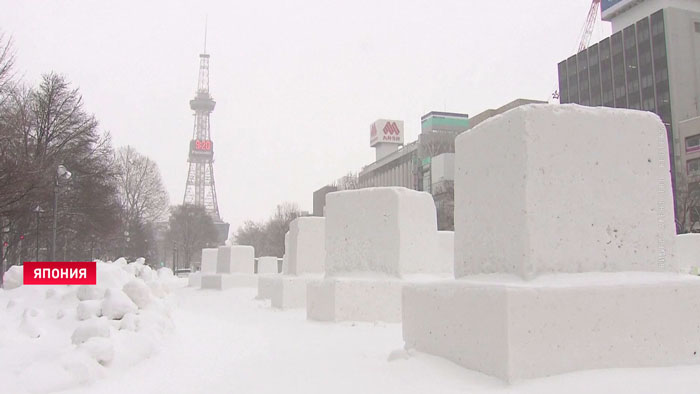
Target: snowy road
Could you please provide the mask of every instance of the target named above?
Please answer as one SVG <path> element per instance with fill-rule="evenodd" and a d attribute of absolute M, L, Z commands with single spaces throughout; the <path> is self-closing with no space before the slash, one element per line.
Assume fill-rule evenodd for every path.
<path fill-rule="evenodd" d="M 461 368 L 443 359 L 423 354 L 408 355 L 402 351 L 401 327 L 397 324 L 332 324 L 308 322 L 303 311 L 279 311 L 269 308 L 269 301 L 254 301 L 255 290 L 239 289 L 220 292 L 185 289 L 177 290 L 179 305 L 174 314 L 176 331 L 169 337 L 158 354 L 123 372 L 116 372 L 93 384 L 67 393 L 295 393 L 466 393 L 472 392 L 525 393 L 588 393 L 592 392 L 639 393 L 697 393 L 700 386 L 700 366 L 655 369 L 589 371 L 524 382 L 509 386 L 493 378 Z"/>

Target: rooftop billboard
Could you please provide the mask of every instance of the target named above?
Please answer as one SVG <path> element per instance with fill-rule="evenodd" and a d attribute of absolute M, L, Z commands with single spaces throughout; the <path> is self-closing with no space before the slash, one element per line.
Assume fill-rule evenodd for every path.
<path fill-rule="evenodd" d="M 397 120 L 380 119 L 371 124 L 370 129 L 370 146 L 373 147 L 380 143 L 403 144 L 404 128 L 403 121 Z"/>

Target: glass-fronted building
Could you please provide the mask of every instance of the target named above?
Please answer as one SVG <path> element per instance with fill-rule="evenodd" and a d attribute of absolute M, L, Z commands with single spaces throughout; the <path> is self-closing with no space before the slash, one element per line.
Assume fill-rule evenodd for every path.
<path fill-rule="evenodd" d="M 700 128 L 695 129 L 700 122 L 692 121 L 700 118 L 700 13 L 696 11 L 670 7 L 659 9 L 646 16 L 634 14 L 637 2 L 625 2 L 626 9 L 622 11 L 625 23 L 630 22 L 630 14 L 639 20 L 627 25 L 613 24 L 613 35 L 558 63 L 559 94 L 561 103 L 576 103 L 582 105 L 632 109 L 655 112 L 666 126 L 675 198 L 678 216 L 679 200 L 688 198 L 680 194 L 694 188 L 700 190 L 700 175 L 695 169 L 695 160 L 700 161 L 700 151 L 693 148 L 695 141 L 700 138 Z M 700 220 L 696 225 L 700 231 Z"/>

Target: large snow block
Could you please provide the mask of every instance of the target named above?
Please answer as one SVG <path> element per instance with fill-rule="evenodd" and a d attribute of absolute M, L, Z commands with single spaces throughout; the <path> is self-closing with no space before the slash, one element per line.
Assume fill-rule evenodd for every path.
<path fill-rule="evenodd" d="M 232 246 L 222 246 L 218 248 L 217 271 L 219 273 L 241 273 L 254 274 L 254 249 L 252 246 L 244 245 L 234 245 Z"/>
<path fill-rule="evenodd" d="M 235 273 L 233 274 L 203 274 L 201 278 L 201 288 L 205 289 L 224 290 L 232 288 L 250 287 L 254 288 L 258 286 L 258 279 L 256 275 L 250 274 Z"/>
<path fill-rule="evenodd" d="M 456 140 L 455 181 L 455 277 L 480 273 L 509 272 L 528 278 L 546 272 L 633 271 L 674 271 L 675 230 L 666 129 L 657 115 L 648 112 L 585 107 L 573 105 L 531 105 L 520 107 L 493 118 L 458 136 Z"/>
<path fill-rule="evenodd" d="M 439 263 L 441 267 L 441 271 L 446 272 L 453 273 L 454 269 L 454 231 L 438 231 L 438 247 L 437 249 L 438 253 Z"/>
<path fill-rule="evenodd" d="M 257 274 L 275 274 L 279 273 L 278 268 L 279 268 L 278 263 L 278 258 L 273 256 L 264 256 L 258 258 L 257 270 Z"/>
<path fill-rule="evenodd" d="M 202 248 L 201 263 L 201 273 L 217 273 L 218 248 Z"/>
<path fill-rule="evenodd" d="M 395 322 L 401 322 L 401 305 L 402 289 L 404 281 L 398 279 L 376 278 L 328 278 L 321 281 L 307 283 L 307 318 L 311 320 L 336 322 L 340 321 Z"/>
<path fill-rule="evenodd" d="M 350 273 L 377 273 L 397 277 L 407 274 L 428 273 L 439 273 L 441 269 L 436 259 L 437 239 L 437 228 L 436 211 L 432 196 L 428 193 L 397 187 L 373 188 L 329 193 L 326 197 L 325 247 L 326 251 L 325 268 L 327 276 L 339 276 Z"/>
<path fill-rule="evenodd" d="M 283 275 L 271 278 L 270 283 L 270 289 L 269 289 L 272 308 L 284 309 L 305 308 L 307 303 L 307 285 L 312 282 L 318 282 L 322 279 L 321 275 L 308 274 L 303 276 Z"/>
<path fill-rule="evenodd" d="M 518 279 L 464 279 L 438 284 L 417 284 L 405 286 L 403 296 L 403 334 L 406 347 L 445 357 L 465 367 L 511 381 L 588 369 L 666 366 L 698 363 L 700 359 L 700 277 L 663 273 L 591 273 L 587 274 L 552 274 L 527 283 Z"/>
<path fill-rule="evenodd" d="M 686 234 L 678 235 L 676 243 L 677 247 L 677 256 L 681 272 L 687 273 L 694 269 L 696 270 L 700 269 L 700 234 L 694 233 Z"/>
<path fill-rule="evenodd" d="M 288 235 L 284 237 L 287 247 L 285 255 L 287 259 L 285 274 L 296 275 L 309 274 L 318 274 L 324 272 L 325 250 L 325 218 L 321 217 L 301 217 L 293 220 L 290 224 Z"/>

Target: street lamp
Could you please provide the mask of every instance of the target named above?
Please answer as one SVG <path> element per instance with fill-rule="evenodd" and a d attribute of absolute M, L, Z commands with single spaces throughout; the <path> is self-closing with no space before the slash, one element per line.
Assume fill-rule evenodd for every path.
<path fill-rule="evenodd" d="M 36 215 L 36 254 L 35 261 L 39 262 L 39 236 L 40 214 L 45 212 L 38 204 L 35 209 L 33 211 Z"/>
<path fill-rule="evenodd" d="M 126 258 L 127 251 L 129 242 L 130 242 L 130 238 L 129 236 L 130 234 L 128 230 L 127 230 L 125 231 L 124 232 L 125 242 L 123 248 L 122 256 Z"/>
<path fill-rule="evenodd" d="M 58 192 L 60 180 L 69 180 L 72 176 L 71 172 L 67 170 L 65 166 L 61 164 L 57 168 L 55 176 L 54 190 L 53 223 L 52 249 L 51 252 L 51 261 L 55 261 L 56 245 L 57 219 Z"/>

